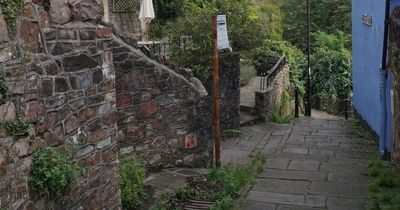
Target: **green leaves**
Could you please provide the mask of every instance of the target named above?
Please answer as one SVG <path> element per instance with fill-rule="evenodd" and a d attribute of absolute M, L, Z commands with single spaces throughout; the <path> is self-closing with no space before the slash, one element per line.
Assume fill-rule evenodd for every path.
<path fill-rule="evenodd" d="M 31 124 L 27 123 L 27 122 L 20 118 L 15 118 L 17 119 L 10 120 L 3 122 L 3 126 L 5 130 L 8 135 L 16 137 L 23 136 L 27 134 L 29 129 L 31 126 Z"/>
<path fill-rule="evenodd" d="M 312 56 L 313 78 L 313 86 L 314 100 L 321 97 L 330 98 L 335 102 L 341 101 L 350 97 L 352 90 L 352 61 L 351 52 L 345 48 L 348 37 L 342 33 L 338 35 L 329 35 L 323 32 L 319 32 L 315 34 L 317 42 L 315 51 Z"/>
<path fill-rule="evenodd" d="M 2 8 L 2 12 L 3 16 L 6 21 L 9 28 L 12 32 L 15 32 L 16 30 L 16 20 L 22 11 L 23 5 L 23 0 L 0 0 L 0 7 Z"/>
<path fill-rule="evenodd" d="M 74 181 L 74 177 L 77 172 L 79 168 L 72 162 L 63 154 L 59 153 L 56 149 L 52 147 L 48 147 L 40 150 L 35 153 L 34 159 L 32 167 L 30 183 L 33 187 L 40 195 L 52 200 L 60 198 L 69 188 Z"/>
<path fill-rule="evenodd" d="M 122 204 L 125 209 L 134 209 L 142 204 L 142 200 L 145 195 L 143 187 L 143 182 L 146 176 L 146 171 L 144 167 L 140 163 L 136 156 L 132 160 L 128 161 L 122 163 L 120 168 L 121 186 Z"/>

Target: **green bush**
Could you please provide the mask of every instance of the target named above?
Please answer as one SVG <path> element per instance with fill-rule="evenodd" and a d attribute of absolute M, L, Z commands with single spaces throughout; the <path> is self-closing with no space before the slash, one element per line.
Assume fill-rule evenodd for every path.
<path fill-rule="evenodd" d="M 143 186 L 143 182 L 146 176 L 146 171 L 144 167 L 140 163 L 136 157 L 131 160 L 123 162 L 120 168 L 121 186 L 122 200 L 122 204 L 124 209 L 134 209 L 140 206 L 145 195 Z"/>
<path fill-rule="evenodd" d="M 260 45 L 267 36 L 267 31 L 259 21 L 259 17 L 257 15 L 257 11 L 254 7 L 252 0 L 241 0 L 237 1 L 227 0 L 210 1 L 196 0 L 187 0 L 185 4 L 183 13 L 179 16 L 173 19 L 168 19 L 161 24 L 153 24 L 150 31 L 152 39 L 160 39 L 168 37 L 171 42 L 170 50 L 171 50 L 171 61 L 179 66 L 192 69 L 195 76 L 199 78 L 204 83 L 210 83 L 212 72 L 212 43 L 211 16 L 221 12 L 227 15 L 228 30 L 231 46 L 234 51 L 250 51 Z M 183 37 L 187 37 L 182 45 Z"/>
<path fill-rule="evenodd" d="M 331 35 L 321 32 L 314 34 L 316 38 L 316 49 L 312 56 L 313 76 L 313 100 L 315 104 L 320 98 L 330 98 L 335 102 L 339 102 L 350 97 L 352 88 L 352 58 L 351 53 L 345 46 L 349 38 L 349 37 L 342 33 L 338 35 Z"/>
<path fill-rule="evenodd" d="M 27 123 L 27 122 L 20 118 L 15 118 L 17 119 L 10 120 L 3 122 L 3 125 L 5 130 L 8 135 L 16 137 L 21 136 L 23 136 L 27 134 L 29 129 L 31 126 L 31 124 Z"/>
<path fill-rule="evenodd" d="M 259 75 L 263 72 L 267 72 L 273 68 L 278 61 L 281 56 L 284 55 L 284 47 L 285 43 L 281 41 L 277 41 L 267 40 L 259 47 L 253 50 L 251 54 L 252 61 L 254 66 L 258 73 Z"/>
<path fill-rule="evenodd" d="M 38 192 L 40 196 L 44 196 L 47 198 L 52 200 L 60 198 L 70 187 L 74 182 L 74 178 L 79 169 L 72 161 L 68 160 L 66 156 L 62 154 L 52 147 L 48 147 L 40 150 L 35 153 L 31 172 L 30 183 L 33 187 L 34 190 Z"/>

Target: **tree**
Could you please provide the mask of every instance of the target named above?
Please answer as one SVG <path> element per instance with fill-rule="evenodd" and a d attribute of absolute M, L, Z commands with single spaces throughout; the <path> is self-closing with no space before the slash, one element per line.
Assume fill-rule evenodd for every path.
<path fill-rule="evenodd" d="M 347 34 L 351 34 L 351 0 L 311 0 L 312 26 L 313 31 L 320 31 L 334 34 L 341 31 Z M 284 14 L 283 25 L 283 38 L 304 51 L 307 49 L 307 17 L 306 0 L 285 0 L 282 4 L 281 9 Z"/>

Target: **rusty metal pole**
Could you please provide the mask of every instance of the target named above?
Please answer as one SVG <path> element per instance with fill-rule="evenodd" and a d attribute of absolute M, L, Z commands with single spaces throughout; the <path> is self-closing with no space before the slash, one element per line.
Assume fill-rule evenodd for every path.
<path fill-rule="evenodd" d="M 221 164 L 221 139 L 220 116 L 220 91 L 219 74 L 218 65 L 219 67 L 218 54 L 218 43 L 217 20 L 217 16 L 213 16 L 212 19 L 213 42 L 213 84 L 214 106 L 214 123 L 215 129 L 214 133 L 215 141 L 215 164 L 218 168 Z"/>

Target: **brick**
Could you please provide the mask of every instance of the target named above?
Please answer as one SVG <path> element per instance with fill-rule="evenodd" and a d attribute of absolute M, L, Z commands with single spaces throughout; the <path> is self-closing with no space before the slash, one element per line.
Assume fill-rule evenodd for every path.
<path fill-rule="evenodd" d="M 29 122 L 33 122 L 37 120 L 38 120 L 39 117 L 42 117 L 44 113 L 44 109 L 43 104 L 38 101 L 31 101 L 33 102 L 29 102 L 26 106 L 24 114 L 25 115 L 25 119 Z"/>
<path fill-rule="evenodd" d="M 66 134 L 69 134 L 74 131 L 79 127 L 78 119 L 74 116 L 71 116 L 70 118 L 66 120 L 65 124 L 65 128 Z"/>

